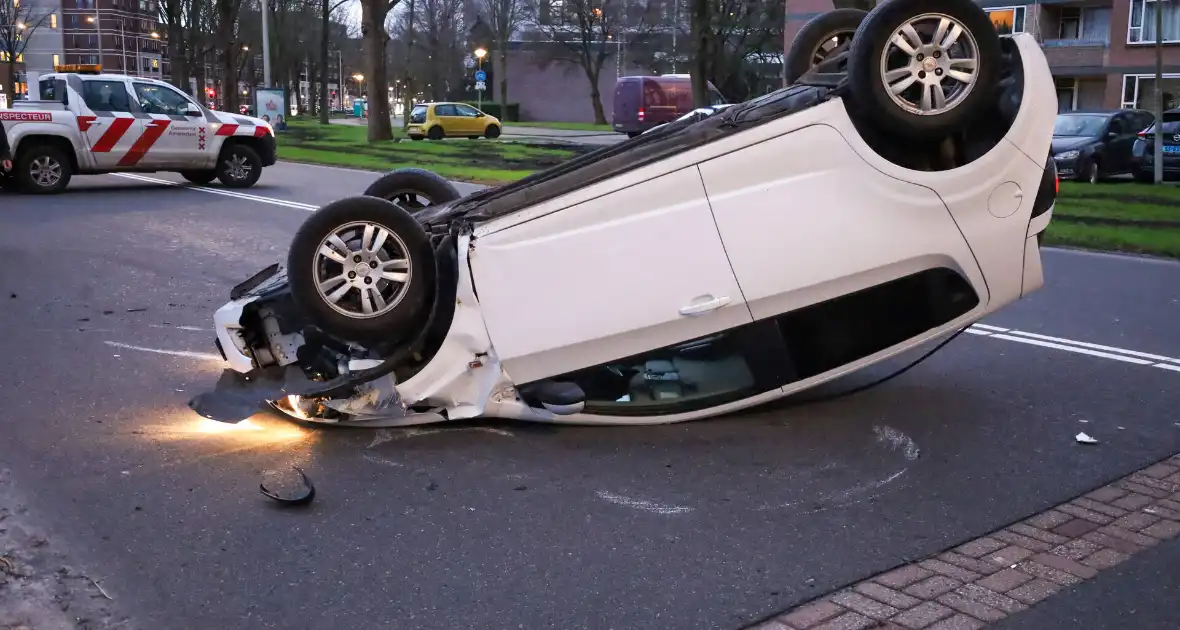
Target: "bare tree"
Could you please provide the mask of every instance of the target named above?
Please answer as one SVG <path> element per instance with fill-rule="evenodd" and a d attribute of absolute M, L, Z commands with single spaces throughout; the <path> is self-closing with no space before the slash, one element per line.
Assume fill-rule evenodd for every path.
<path fill-rule="evenodd" d="M 709 80 L 729 97 L 743 100 L 754 93 L 764 55 L 782 51 L 785 5 L 777 0 L 691 0 L 690 19 L 694 53 L 690 70 L 695 104 L 700 107 L 709 103 L 707 84 Z"/>
<path fill-rule="evenodd" d="M 390 36 L 386 26 L 387 17 L 400 0 L 361 0 L 361 28 L 365 57 L 365 78 L 367 82 L 369 114 L 367 138 L 369 142 L 392 141 L 391 114 L 387 97 L 388 87 L 386 49 Z"/>
<path fill-rule="evenodd" d="M 596 123 L 606 124 L 605 111 L 602 102 L 599 84 L 602 69 L 615 50 L 620 37 L 625 37 L 628 45 L 641 44 L 650 33 L 649 6 L 638 0 L 544 0 L 532 18 L 537 28 L 560 47 L 554 61 L 571 63 L 581 68 L 590 84 L 592 102 Z M 711 0 L 695 0 L 706 3 Z"/>
<path fill-rule="evenodd" d="M 525 22 L 529 14 L 527 0 L 478 0 L 477 8 L 483 21 L 487 26 L 495 49 L 499 54 L 500 66 L 498 71 L 500 86 L 499 94 L 502 114 L 506 111 L 508 101 L 507 68 L 508 45 L 512 36 Z"/>
<path fill-rule="evenodd" d="M 330 107 L 328 91 L 330 61 L 329 56 L 332 25 L 331 16 L 350 0 L 320 0 L 319 4 L 321 9 L 320 22 L 320 53 L 319 58 L 320 100 L 319 123 L 323 125 L 329 124 L 329 113 Z M 337 89 L 342 89 L 343 77 L 339 77 Z"/>
<path fill-rule="evenodd" d="M 0 62 L 7 65 L 7 80 L 4 89 L 11 99 L 15 101 L 15 87 L 16 65 L 23 57 L 29 42 L 36 31 L 50 19 L 53 10 L 40 9 L 32 2 L 16 3 L 11 0 L 0 0 Z"/>

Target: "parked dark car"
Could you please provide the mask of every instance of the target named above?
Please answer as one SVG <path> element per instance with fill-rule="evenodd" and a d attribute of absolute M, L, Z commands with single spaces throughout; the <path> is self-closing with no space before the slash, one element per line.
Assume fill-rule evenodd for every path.
<path fill-rule="evenodd" d="M 617 80 L 614 98 L 612 119 L 614 131 L 633 137 L 655 126 L 669 122 L 694 110 L 690 75 L 659 75 L 655 76 L 631 76 L 621 77 Z M 724 99 L 712 83 L 707 83 L 711 106 L 726 103 Z"/>
<path fill-rule="evenodd" d="M 1180 180 L 1180 108 L 1163 112 L 1163 122 L 1160 130 L 1163 140 L 1163 150 L 1164 180 Z M 1132 150 L 1133 173 L 1136 180 L 1145 183 L 1154 182 L 1154 148 L 1155 124 L 1139 133 Z"/>
<path fill-rule="evenodd" d="M 1137 137 L 1137 133 L 1151 125 L 1154 119 L 1151 113 L 1141 110 L 1124 109 L 1104 112 L 1067 112 L 1058 115 L 1055 124 L 1051 149 L 1060 178 L 1096 183 L 1109 176 L 1133 173 L 1132 153 Z"/>

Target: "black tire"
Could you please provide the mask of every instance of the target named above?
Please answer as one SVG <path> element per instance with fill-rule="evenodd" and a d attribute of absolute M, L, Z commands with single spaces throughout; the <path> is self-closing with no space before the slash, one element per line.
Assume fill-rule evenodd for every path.
<path fill-rule="evenodd" d="M 432 305 L 436 274 L 434 256 L 428 236 L 411 214 L 394 203 L 371 196 L 356 196 L 332 202 L 312 214 L 297 231 L 290 248 L 287 263 L 289 285 L 295 304 L 312 322 L 326 332 L 346 340 L 368 344 L 394 341 L 417 334 Z M 387 298 L 396 300 L 387 311 L 365 317 L 360 311 L 360 291 L 351 287 L 337 303 L 345 310 L 355 312 L 352 316 L 335 309 L 317 287 L 317 273 L 321 278 L 347 274 L 347 266 L 327 260 L 319 253 L 324 242 L 330 235 L 354 223 L 370 224 L 388 230 L 384 245 L 395 248 L 391 256 L 404 256 L 408 263 L 408 280 L 403 284 L 387 281 L 386 285 L 374 284 Z M 347 265 L 357 264 L 350 260 Z"/>
<path fill-rule="evenodd" d="M 985 11 L 971 0 L 885 0 L 868 14 L 854 35 L 848 65 L 850 97 L 860 112 L 892 136 L 931 139 L 949 136 L 969 126 L 972 120 L 985 112 L 995 103 L 1002 59 L 998 32 Z M 910 57 L 890 44 L 893 33 L 907 23 L 927 14 L 942 14 L 961 24 L 964 30 L 953 46 L 971 41 L 975 42 L 976 74 L 974 83 L 966 86 L 949 78 L 942 79 L 944 86 L 963 89 L 959 93 L 948 96 L 955 103 L 937 113 L 923 115 L 909 112 L 889 95 L 881 67 L 888 48 L 895 53 L 889 57 L 891 67 L 899 67 L 901 61 Z M 923 56 L 923 62 L 931 65 L 930 71 L 943 70 L 956 56 L 939 52 L 938 58 Z M 915 92 L 920 95 L 925 84 L 917 81 L 903 93 Z M 922 32 L 923 41 L 932 38 L 933 32 Z M 928 28 L 932 28 L 937 22 L 930 21 Z"/>
<path fill-rule="evenodd" d="M 1076 175 L 1078 181 L 1085 183 L 1096 184 L 1102 181 L 1103 177 L 1100 164 L 1097 160 L 1092 160 L 1085 164 L 1084 168 L 1079 170 Z"/>
<path fill-rule="evenodd" d="M 198 185 L 208 185 L 218 178 L 218 173 L 213 170 L 201 170 L 197 171 L 180 171 L 179 174 L 185 179 L 191 183 Z"/>
<path fill-rule="evenodd" d="M 262 160 L 254 149 L 245 144 L 234 142 L 223 148 L 219 156 L 215 171 L 217 179 L 227 188 L 248 188 L 253 186 L 260 177 L 262 169 Z M 233 167 L 239 164 L 242 168 L 241 172 Z"/>
<path fill-rule="evenodd" d="M 65 152 L 51 145 L 37 145 L 21 151 L 14 162 L 14 174 L 18 188 L 21 192 L 33 194 L 57 194 L 67 187 L 73 175 L 71 163 Z"/>
<path fill-rule="evenodd" d="M 440 140 L 445 137 L 445 133 L 441 126 L 436 125 L 428 131 L 427 136 L 430 140 Z"/>
<path fill-rule="evenodd" d="M 412 213 L 425 207 L 447 203 L 459 199 L 462 195 L 455 186 L 444 178 L 432 172 L 416 168 L 402 168 L 386 173 L 375 181 L 364 191 L 363 195 L 381 198 L 396 203 Z"/>
<path fill-rule="evenodd" d="M 484 134 L 485 138 L 490 139 L 495 139 L 499 137 L 501 133 L 500 126 L 492 124 L 494 125 L 488 125 L 486 129 Z"/>
<path fill-rule="evenodd" d="M 425 139 L 425 137 L 421 135 L 410 135 L 411 140 L 416 141 L 421 141 Z"/>
<path fill-rule="evenodd" d="M 810 20 L 799 30 L 788 51 L 785 64 L 786 70 L 786 80 L 788 85 L 795 83 L 801 76 L 813 68 L 819 62 L 816 58 L 820 46 L 833 38 L 838 38 L 839 44 L 843 44 L 845 39 L 850 40 L 868 13 L 858 9 L 845 8 L 826 12 Z"/>

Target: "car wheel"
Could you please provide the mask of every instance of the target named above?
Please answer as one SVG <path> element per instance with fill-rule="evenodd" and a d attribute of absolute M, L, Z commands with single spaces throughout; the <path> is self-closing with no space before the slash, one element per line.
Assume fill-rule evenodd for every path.
<path fill-rule="evenodd" d="M 485 131 L 484 136 L 488 139 L 494 139 L 499 137 L 501 133 L 500 127 L 496 125 L 488 125 Z"/>
<path fill-rule="evenodd" d="M 787 84 L 792 84 L 808 71 L 832 55 L 834 51 L 847 45 L 868 13 L 862 10 L 845 8 L 823 13 L 804 24 L 795 37 L 787 54 L 785 63 Z"/>
<path fill-rule="evenodd" d="M 287 260 L 289 284 L 293 299 L 300 310 L 325 332 L 350 341 L 369 344 L 414 335 L 430 307 L 435 289 L 435 264 L 429 237 L 408 211 L 389 201 L 367 195 L 339 200 L 322 207 L 303 223 L 293 239 Z"/>
<path fill-rule="evenodd" d="M 425 137 L 420 135 L 411 135 L 410 138 L 414 141 L 421 141 L 425 139 Z"/>
<path fill-rule="evenodd" d="M 14 164 L 15 178 L 20 190 L 27 193 L 40 194 L 55 194 L 66 188 L 72 176 L 72 170 L 69 160 L 64 152 L 54 146 L 42 145 L 21 152 Z"/>
<path fill-rule="evenodd" d="M 215 171 L 219 181 L 227 188 L 248 188 L 253 186 L 258 180 L 261 174 L 262 165 L 261 160 L 256 151 L 244 144 L 234 143 L 223 149 L 218 159 L 218 164 Z"/>
<path fill-rule="evenodd" d="M 217 172 L 212 170 L 201 170 L 199 171 L 180 171 L 180 175 L 185 179 L 190 182 L 197 185 L 207 185 L 213 182 L 218 176 Z"/>
<path fill-rule="evenodd" d="M 450 202 L 459 199 L 462 195 L 453 184 L 435 173 L 421 169 L 411 168 L 405 168 L 392 171 L 383 175 L 375 181 L 364 191 L 363 195 L 381 198 L 397 204 L 412 214 L 426 207 Z"/>
<path fill-rule="evenodd" d="M 439 140 L 444 139 L 445 135 L 444 131 L 441 126 L 435 126 L 428 131 L 427 136 L 430 140 Z"/>
<path fill-rule="evenodd" d="M 932 139 L 948 136 L 961 130 L 995 102 L 1002 59 L 998 32 L 986 12 L 971 0 L 887 0 L 869 12 L 854 35 L 848 65 L 849 94 L 861 112 L 893 136 Z"/>

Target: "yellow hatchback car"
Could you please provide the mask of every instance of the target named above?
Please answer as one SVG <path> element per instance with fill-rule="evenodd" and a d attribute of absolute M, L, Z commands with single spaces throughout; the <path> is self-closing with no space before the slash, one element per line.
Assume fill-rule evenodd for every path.
<path fill-rule="evenodd" d="M 426 103 L 415 105 L 411 111 L 407 133 L 414 140 L 430 139 L 437 140 L 447 137 L 468 137 L 474 139 L 482 136 L 490 139 L 499 137 L 502 127 L 500 120 L 464 103 L 441 102 L 439 103 Z"/>

